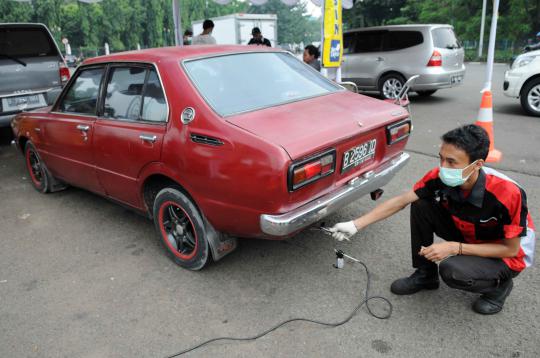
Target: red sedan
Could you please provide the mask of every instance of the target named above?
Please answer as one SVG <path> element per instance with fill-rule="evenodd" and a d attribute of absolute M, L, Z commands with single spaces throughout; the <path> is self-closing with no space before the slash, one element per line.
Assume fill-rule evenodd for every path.
<path fill-rule="evenodd" d="M 241 46 L 190 46 L 182 48 L 164 48 L 122 53 L 87 60 L 75 73 L 53 106 L 20 114 L 11 122 L 16 142 L 24 155 L 33 186 L 42 193 L 64 189 L 67 184 L 83 188 L 144 213 L 153 220 L 164 248 L 177 264 L 192 270 L 199 270 L 212 258 L 217 261 L 236 247 L 236 237 L 279 239 L 289 237 L 355 200 L 384 186 L 409 159 L 404 150 L 411 128 L 407 111 L 395 105 L 349 92 L 284 51 Z"/>

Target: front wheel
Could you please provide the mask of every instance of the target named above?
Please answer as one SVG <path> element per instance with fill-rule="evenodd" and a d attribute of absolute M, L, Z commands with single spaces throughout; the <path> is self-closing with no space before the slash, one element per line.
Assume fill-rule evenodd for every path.
<path fill-rule="evenodd" d="M 526 85 L 522 90 L 520 96 L 521 104 L 525 111 L 529 114 L 535 116 L 540 116 L 540 78 L 536 78 L 538 79 L 533 80 Z"/>
<path fill-rule="evenodd" d="M 26 165 L 33 187 L 38 191 L 42 193 L 50 192 L 50 186 L 52 178 L 41 158 L 38 153 L 34 145 L 29 141 L 25 144 L 25 157 Z"/>
<path fill-rule="evenodd" d="M 210 256 L 210 250 L 206 235 L 203 218 L 194 204 L 188 197 L 177 188 L 173 187 L 169 187 L 161 190 L 156 197 L 153 208 L 153 213 L 155 226 L 160 236 L 160 241 L 164 247 L 167 253 L 176 264 L 190 270 L 200 270 L 209 262 Z"/>
<path fill-rule="evenodd" d="M 393 99 L 397 98 L 404 85 L 405 81 L 404 77 L 399 74 L 395 73 L 390 74 L 386 75 L 380 79 L 379 84 L 379 91 L 381 96 L 385 99 Z"/>

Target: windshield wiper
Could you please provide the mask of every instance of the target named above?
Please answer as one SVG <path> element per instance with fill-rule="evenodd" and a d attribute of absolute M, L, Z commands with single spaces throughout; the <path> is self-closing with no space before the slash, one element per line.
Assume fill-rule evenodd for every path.
<path fill-rule="evenodd" d="M 7 58 L 16 62 L 26 67 L 27 65 L 26 63 L 21 60 L 17 58 L 6 54 L 0 53 L 0 57 L 2 57 Z"/>
<path fill-rule="evenodd" d="M 449 49 L 456 49 L 460 47 L 457 45 L 447 45 L 446 48 Z"/>

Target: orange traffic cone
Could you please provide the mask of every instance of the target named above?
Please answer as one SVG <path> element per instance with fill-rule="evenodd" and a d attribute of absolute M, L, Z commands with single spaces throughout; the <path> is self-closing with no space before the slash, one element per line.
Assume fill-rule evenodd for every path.
<path fill-rule="evenodd" d="M 483 92 L 481 104 L 478 116 L 478 119 L 475 124 L 485 129 L 489 136 L 490 142 L 489 154 L 486 160 L 488 162 L 499 162 L 502 158 L 502 153 L 494 147 L 493 119 L 492 100 L 492 94 L 490 90 L 484 90 Z"/>

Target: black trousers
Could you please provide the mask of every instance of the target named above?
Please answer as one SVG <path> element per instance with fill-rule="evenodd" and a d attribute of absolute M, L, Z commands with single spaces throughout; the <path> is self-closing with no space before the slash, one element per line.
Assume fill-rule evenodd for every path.
<path fill-rule="evenodd" d="M 479 293 L 487 293 L 494 290 L 502 283 L 520 274 L 510 269 L 502 259 L 462 255 L 449 257 L 440 262 L 439 266 L 418 254 L 422 246 L 427 247 L 434 243 L 434 234 L 445 240 L 450 241 L 464 242 L 462 234 L 456 227 L 449 213 L 434 200 L 430 199 L 419 199 L 411 204 L 411 213 L 410 217 L 411 235 L 412 262 L 414 268 L 419 268 L 436 273 L 438 268 L 440 276 L 447 285 L 453 288 Z"/>

